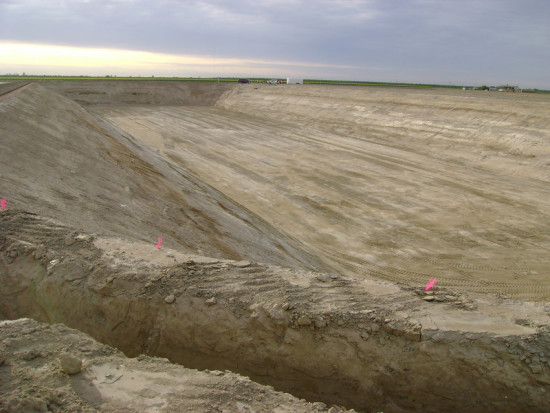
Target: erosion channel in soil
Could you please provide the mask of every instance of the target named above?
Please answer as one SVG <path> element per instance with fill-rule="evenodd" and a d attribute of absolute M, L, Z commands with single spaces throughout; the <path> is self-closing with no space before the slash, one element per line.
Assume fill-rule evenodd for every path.
<path fill-rule="evenodd" d="M 545 411 L 550 401 L 550 286 L 548 250 L 550 246 L 549 124 L 550 98 L 543 95 L 353 87 L 242 85 L 173 82 L 83 81 L 0 85 L 1 198 L 8 200 L 6 211 L 0 211 L 0 315 L 7 320 L 28 317 L 47 323 L 63 323 L 131 356 L 161 356 L 186 367 L 238 373 L 298 397 L 365 411 Z M 301 411 L 323 410 L 321 405 L 302 405 Z M 438 282 L 429 292 L 423 288 L 433 278 Z"/>

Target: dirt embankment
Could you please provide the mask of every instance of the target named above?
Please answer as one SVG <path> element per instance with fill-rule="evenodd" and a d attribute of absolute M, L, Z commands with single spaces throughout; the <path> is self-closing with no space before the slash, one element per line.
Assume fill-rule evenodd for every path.
<path fill-rule="evenodd" d="M 460 90 L 400 88 L 313 86 L 294 86 L 286 87 L 236 88 L 229 90 L 218 99 L 216 106 L 294 123 L 347 136 L 363 139 L 400 150 L 429 155 L 437 159 L 498 172 L 504 176 L 523 177 L 548 181 L 550 177 L 550 166 L 546 161 L 550 155 L 548 143 L 548 114 L 550 110 L 550 99 L 544 94 L 488 93 Z"/>
<path fill-rule="evenodd" d="M 187 255 L 174 250 L 156 249 L 154 245 L 92 236 L 21 211 L 7 211 L 1 214 L 0 314 L 10 319 L 25 316 L 49 323 L 62 323 L 85 332 L 102 342 L 115 346 L 130 356 L 145 354 L 166 357 L 187 367 L 235 371 L 300 397 L 356 408 L 361 411 L 413 411 L 432 412 L 462 410 L 481 412 L 546 411 L 550 386 L 549 306 L 495 300 L 436 288 L 432 294 L 375 281 L 356 280 L 333 274 L 313 273 L 248 262 L 223 260 Z"/>
<path fill-rule="evenodd" d="M 97 81 L 77 81 L 73 82 L 61 81 L 43 82 L 42 85 L 78 103 L 86 106 L 95 105 L 158 105 L 211 106 L 215 104 L 222 94 L 232 89 L 233 85 L 225 83 L 214 83 L 170 81 Z"/>
<path fill-rule="evenodd" d="M 0 83 L 0 96 L 10 93 L 28 84 L 30 82 L 23 81 L 19 81 L 21 82 L 12 82 Z"/>
<path fill-rule="evenodd" d="M 192 368 L 237 372 L 300 397 L 364 411 L 404 412 L 408 411 L 545 412 L 550 402 L 550 308 L 544 300 L 547 231 L 546 184 L 534 176 L 546 176 L 546 165 L 539 164 L 545 148 L 533 143 L 534 157 L 486 148 L 477 154 L 497 158 L 495 163 L 471 159 L 457 123 L 446 137 L 451 147 L 434 138 L 433 154 L 422 154 L 431 126 L 414 129 L 414 101 L 396 103 L 392 124 L 368 129 L 375 117 L 373 102 L 353 105 L 335 88 L 334 100 L 320 89 L 268 88 L 185 85 L 164 89 L 156 84 L 110 83 L 29 85 L 0 97 L 0 119 L 2 198 L 8 198 L 8 209 L 0 212 L 0 318 L 31 317 L 47 323 L 64 323 L 130 355 L 156 355 Z M 326 406 L 305 404 L 249 383 L 262 397 L 251 400 L 236 375 L 215 373 L 229 382 L 193 373 L 213 394 L 196 390 L 196 399 L 179 401 L 145 384 L 129 397 L 127 377 L 153 368 L 177 388 L 179 382 L 169 377 L 178 367 L 129 361 L 59 326 L 49 327 L 23 321 L 2 326 L 2 391 L 14 406 L 58 406 L 62 411 L 81 406 L 114 410 L 131 397 L 200 410 L 245 411 L 249 409 L 326 410 Z M 57 352 L 67 348 L 86 361 L 81 376 L 70 378 L 53 368 Z M 499 296 L 470 293 L 471 285 L 508 290 L 520 296 L 538 293 L 539 302 L 518 302 Z M 527 142 L 544 135 L 536 113 L 525 117 Z M 502 161 L 516 162 L 521 179 L 496 178 Z M 25 396 L 16 388 L 26 381 L 38 380 L 39 397 Z M 430 293 L 422 289 L 432 268 L 443 276 Z M 380 132 L 377 143 L 356 138 L 367 130 Z M 333 262 L 345 272 L 312 272 L 312 268 L 330 269 Z M 60 345 L 58 334 L 67 334 L 78 343 Z M 357 152 L 364 168 L 358 173 L 351 158 Z M 318 160 L 341 155 L 338 167 Z M 429 107 L 444 117 L 446 102 Z M 456 194 L 465 202 L 446 202 L 445 194 Z M 433 167 L 438 147 L 447 158 Z M 47 385 L 49 379 L 63 389 L 61 396 Z M 390 103 L 379 97 L 382 118 Z M 407 127 L 411 129 L 411 140 L 401 147 Z M 495 210 L 504 221 L 492 227 Z M 109 358 L 105 365 L 86 354 Z M 155 248 L 158 236 L 165 238 L 162 248 Z M 288 162 L 284 147 L 295 149 Z M 233 403 L 241 391 L 244 405 Z M 86 395 L 77 383 L 93 388 Z M 346 237 L 363 229 L 362 238 Z M 268 112 L 275 107 L 283 120 Z M 254 106 L 263 117 L 250 114 Z M 387 284 L 378 277 L 401 282 Z M 123 366 L 113 371 L 111 361 Z"/>
<path fill-rule="evenodd" d="M 59 219 L 66 223 L 90 232 L 154 242 L 161 236 L 167 244 L 181 248 L 185 251 L 235 259 L 246 258 L 296 267 L 319 265 L 318 260 L 304 251 L 296 241 L 274 229 L 258 216 L 248 211 L 185 170 L 145 147 L 132 137 L 106 124 L 76 103 L 37 84 L 31 84 L 0 99 L 0 124 L 2 197 L 9 200 L 11 207 L 23 209 Z M 107 90 L 117 89 L 113 84 Z"/>
<path fill-rule="evenodd" d="M 93 105 L 158 105 L 211 106 L 215 104 L 223 93 L 231 89 L 233 85 L 225 83 L 179 82 L 164 81 L 160 82 L 150 81 L 93 81 L 63 82 L 44 82 L 42 85 L 78 103 L 86 106 Z"/>

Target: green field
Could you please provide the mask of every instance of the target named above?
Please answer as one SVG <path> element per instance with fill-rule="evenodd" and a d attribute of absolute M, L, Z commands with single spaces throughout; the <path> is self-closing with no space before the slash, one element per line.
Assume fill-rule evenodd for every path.
<path fill-rule="evenodd" d="M 60 80 L 67 81 L 90 80 L 111 80 L 154 81 L 190 81 L 213 82 L 237 82 L 239 78 L 225 77 L 215 77 L 211 78 L 195 77 L 137 77 L 99 76 L 58 76 L 22 75 L 18 76 L 8 75 L 0 75 L 0 81 L 21 81 L 26 80 L 31 81 L 35 80 L 46 81 Z M 459 88 L 463 86 L 449 85 L 425 84 L 403 83 L 356 81 L 326 80 L 319 79 L 304 79 L 304 84 L 327 84 L 342 85 L 365 86 L 386 86 L 409 87 L 432 87 Z M 254 83 L 264 83 L 273 78 L 248 78 Z M 278 80 L 287 80 L 282 78 L 278 78 Z"/>
<path fill-rule="evenodd" d="M 229 77 L 157 77 L 154 76 L 146 77 L 104 76 L 63 76 L 41 75 L 9 75 L 0 75 L 0 82 L 19 81 L 57 81 L 61 80 L 66 81 L 92 80 L 145 81 L 178 81 L 219 82 L 237 82 L 239 78 Z M 312 79 L 304 79 L 304 84 L 319 84 L 351 86 L 368 86 L 391 87 L 426 88 L 437 88 L 460 89 L 464 87 L 470 88 L 475 87 L 470 85 L 452 85 L 434 84 L 412 83 L 360 81 L 336 80 Z M 253 83 L 264 83 L 273 78 L 247 78 Z M 550 90 L 529 89 L 530 92 L 535 92 L 550 93 Z M 286 80 L 286 78 L 278 78 L 278 80 Z"/>

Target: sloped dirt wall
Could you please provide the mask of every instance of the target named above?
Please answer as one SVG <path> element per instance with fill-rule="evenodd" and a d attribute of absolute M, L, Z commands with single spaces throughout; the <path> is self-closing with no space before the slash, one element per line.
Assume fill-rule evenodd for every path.
<path fill-rule="evenodd" d="M 234 87 L 234 84 L 207 82 L 153 81 L 126 80 L 122 81 L 113 80 L 107 81 L 93 80 L 95 81 L 76 81 L 72 82 L 60 81 L 41 82 L 42 85 L 80 104 L 87 105 L 100 105 L 104 104 L 113 105 L 176 105 L 209 106 L 214 105 L 222 93 Z"/>
<path fill-rule="evenodd" d="M 432 329 L 392 311 L 390 301 L 401 302 L 415 296 L 393 289 L 383 302 L 381 292 L 392 287 L 381 285 L 372 294 L 353 281 L 335 276 L 295 271 L 248 262 L 240 262 L 185 256 L 173 251 L 158 251 L 154 246 L 99 239 L 15 210 L 1 216 L 0 313 L 7 318 L 30 317 L 50 323 L 61 322 L 85 332 L 102 342 L 115 346 L 130 356 L 145 354 L 166 357 L 187 367 L 235 371 L 298 396 L 366 411 L 398 411 L 542 412 L 547 409 L 550 383 L 549 353 L 550 341 L 548 332 L 541 327 L 525 335 L 501 335 Z"/>

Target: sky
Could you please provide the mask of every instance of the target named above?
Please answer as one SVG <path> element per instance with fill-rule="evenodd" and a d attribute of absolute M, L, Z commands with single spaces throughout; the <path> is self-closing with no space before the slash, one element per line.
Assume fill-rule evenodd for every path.
<path fill-rule="evenodd" d="M 105 76 L 260 77 L 324 79 L 469 85 L 515 85 L 525 88 L 550 89 L 550 0 L 198 0 L 0 0 L 0 74 L 14 73 Z"/>

